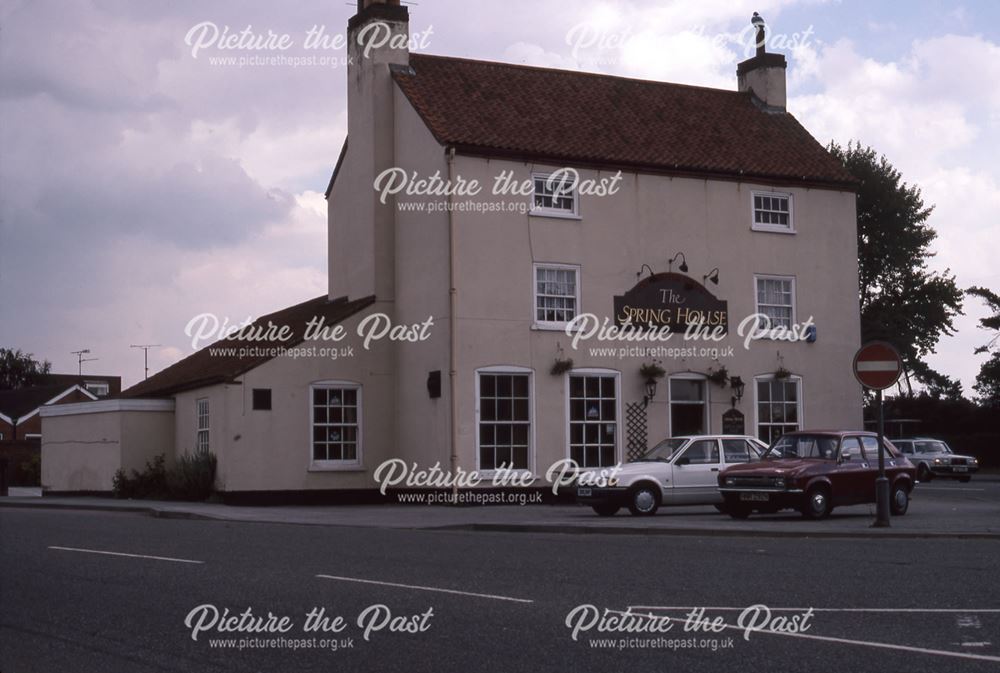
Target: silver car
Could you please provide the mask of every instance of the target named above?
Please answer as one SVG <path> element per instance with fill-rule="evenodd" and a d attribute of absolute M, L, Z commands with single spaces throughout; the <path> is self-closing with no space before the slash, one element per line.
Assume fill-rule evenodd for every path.
<path fill-rule="evenodd" d="M 636 516 L 655 514 L 660 505 L 715 505 L 721 512 L 723 500 L 718 488 L 719 471 L 730 465 L 756 461 L 767 446 L 755 437 L 740 435 L 699 435 L 664 439 L 642 457 L 622 466 L 614 475 L 600 476 L 598 471 L 592 471 L 580 483 L 588 485 L 577 488 L 577 502 L 591 506 L 599 516 L 613 516 L 624 505 Z"/>
<path fill-rule="evenodd" d="M 962 482 L 970 481 L 971 475 L 979 470 L 979 463 L 976 457 L 955 454 L 944 441 L 931 438 L 916 438 L 912 439 L 894 439 L 890 441 L 917 467 L 917 477 L 919 482 L 926 482 L 935 477 L 955 478 Z"/>

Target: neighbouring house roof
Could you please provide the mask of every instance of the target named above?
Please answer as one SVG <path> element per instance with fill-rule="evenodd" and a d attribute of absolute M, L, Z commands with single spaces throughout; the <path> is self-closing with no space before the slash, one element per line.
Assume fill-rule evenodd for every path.
<path fill-rule="evenodd" d="M 349 138 L 345 138 L 337 161 L 325 192 L 325 198 L 329 199 L 331 193 L 347 152 L 348 148 L 348 142 Z"/>
<path fill-rule="evenodd" d="M 11 390 L 0 391 L 0 417 L 9 422 L 19 423 L 33 416 L 41 406 L 57 402 L 64 397 L 77 389 L 93 400 L 98 398 L 74 382 L 69 384 L 63 383 L 54 383 Z"/>
<path fill-rule="evenodd" d="M 493 155 L 550 162 L 559 165 L 576 164 L 678 174 L 695 174 L 853 188 L 856 180 L 788 113 L 767 108 L 750 93 L 634 79 L 589 73 L 411 53 L 409 66 L 392 66 L 392 76 L 438 142 L 463 153 Z"/>
<path fill-rule="evenodd" d="M 104 382 L 108 384 L 109 388 L 108 396 L 114 396 L 121 392 L 121 377 L 109 375 L 84 375 L 62 374 L 47 374 L 40 377 L 39 381 L 40 385 L 55 384 L 69 385 L 74 384 L 86 387 L 86 383 L 95 382 Z"/>
<path fill-rule="evenodd" d="M 220 353 L 218 349 L 249 347 L 260 349 L 269 349 L 282 346 L 289 348 L 302 343 L 307 323 L 313 318 L 323 318 L 326 326 L 334 325 L 374 303 L 374 296 L 348 301 L 345 296 L 331 301 L 325 295 L 263 316 L 251 323 L 253 327 L 267 327 L 269 322 L 279 327 L 288 325 L 292 336 L 284 341 L 239 339 L 235 337 L 217 341 L 122 392 L 122 398 L 153 397 L 167 397 L 176 393 L 219 383 L 228 382 L 275 357 L 273 353 L 258 354 L 248 357 L 242 357 L 237 353 Z"/>

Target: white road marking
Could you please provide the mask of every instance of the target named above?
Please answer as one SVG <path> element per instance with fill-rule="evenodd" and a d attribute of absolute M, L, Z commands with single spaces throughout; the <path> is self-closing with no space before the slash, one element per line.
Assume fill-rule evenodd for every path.
<path fill-rule="evenodd" d="M 319 574 L 317 578 L 333 580 L 377 585 L 411 589 L 452 594 L 491 599 L 523 603 L 533 603 L 533 600 L 498 595 L 468 592 L 450 589 L 430 587 L 365 579 Z"/>
<path fill-rule="evenodd" d="M 68 551 L 133 558 L 136 558 L 194 564 L 204 564 L 204 561 L 177 558 L 146 555 L 116 552 L 88 549 L 56 546 L 49 546 L 48 549 L 64 551 Z"/>
<path fill-rule="evenodd" d="M 872 641 L 856 640 L 802 633 L 793 633 L 777 631 L 755 630 L 751 633 L 767 635 L 774 635 L 811 640 L 892 650 L 971 660 L 1000 662 L 1000 656 L 994 656 L 917 647 Z M 746 628 L 733 624 L 722 624 L 723 627 L 745 632 Z M 844 609 L 814 609 L 814 611 L 853 611 Z M 713 609 L 720 610 L 745 609 L 743 608 L 705 608 L 706 612 Z M 931 612 L 948 611 L 947 610 L 920 610 L 920 612 Z M 975 611 L 1000 612 L 1000 610 L 973 610 Z M 776 608 L 780 610 L 786 610 L 790 608 Z M 879 611 L 877 608 L 870 611 Z"/>
<path fill-rule="evenodd" d="M 971 488 L 962 486 L 948 487 L 932 487 L 921 485 L 925 482 L 917 482 L 921 484 L 920 492 L 933 490 L 938 491 L 955 492 L 978 491 L 984 491 L 987 489 L 981 488 Z"/>

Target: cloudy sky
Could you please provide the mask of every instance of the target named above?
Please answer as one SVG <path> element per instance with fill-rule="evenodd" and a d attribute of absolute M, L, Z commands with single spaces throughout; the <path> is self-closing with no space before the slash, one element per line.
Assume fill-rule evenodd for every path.
<path fill-rule="evenodd" d="M 325 202 L 322 195 L 347 129 L 343 50 L 305 50 L 305 35 L 312 28 L 343 35 L 354 4 L 344 0 L 253 1 L 5 0 L 0 5 L 0 342 L 52 361 L 56 371 L 76 371 L 75 350 L 88 347 L 99 361 L 85 364 L 85 372 L 121 374 L 127 386 L 142 378 L 142 355 L 129 344 L 164 344 L 150 352 L 150 369 L 159 370 L 192 351 L 183 329 L 194 315 L 207 311 L 240 321 L 326 292 Z M 935 207 L 932 222 L 939 234 L 934 268 L 952 268 L 961 286 L 986 285 L 1000 291 L 998 252 L 1000 200 L 1000 3 L 753 0 L 574 2 L 430 0 L 410 4 L 411 31 L 424 34 L 428 53 L 578 69 L 734 89 L 736 63 L 746 57 L 742 33 L 755 9 L 768 19 L 775 49 L 789 56 L 789 108 L 822 143 L 858 139 L 884 153 Z M 208 48 L 195 55 L 184 40 L 193 27 L 204 22 L 237 30 L 290 35 L 289 56 L 329 56 L 334 65 L 244 66 L 221 63 L 217 57 L 242 55 Z M 985 310 L 969 301 L 955 337 L 943 340 L 931 366 L 961 378 L 968 394 L 982 358 L 971 352 L 986 336 L 974 326 Z"/>

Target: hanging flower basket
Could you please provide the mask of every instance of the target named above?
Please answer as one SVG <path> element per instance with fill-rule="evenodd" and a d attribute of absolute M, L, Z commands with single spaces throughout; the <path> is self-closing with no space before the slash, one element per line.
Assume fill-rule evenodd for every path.
<path fill-rule="evenodd" d="M 559 376 L 572 369 L 574 365 L 574 361 L 570 358 L 560 359 L 562 358 L 556 358 L 550 370 L 550 374 L 554 376 Z"/>
<path fill-rule="evenodd" d="M 787 369 L 780 365 L 777 370 L 775 370 L 774 374 L 774 378 L 779 380 L 788 378 L 791 376 L 791 372 Z"/>
<path fill-rule="evenodd" d="M 646 363 L 642 364 L 639 370 L 640 375 L 646 382 L 655 382 L 659 379 L 664 377 L 666 373 L 665 368 L 654 362 L 652 363 Z"/>
<path fill-rule="evenodd" d="M 710 369 L 706 375 L 708 380 L 717 385 L 722 387 L 726 386 L 729 380 L 728 370 L 725 366 L 721 366 L 717 369 Z"/>

